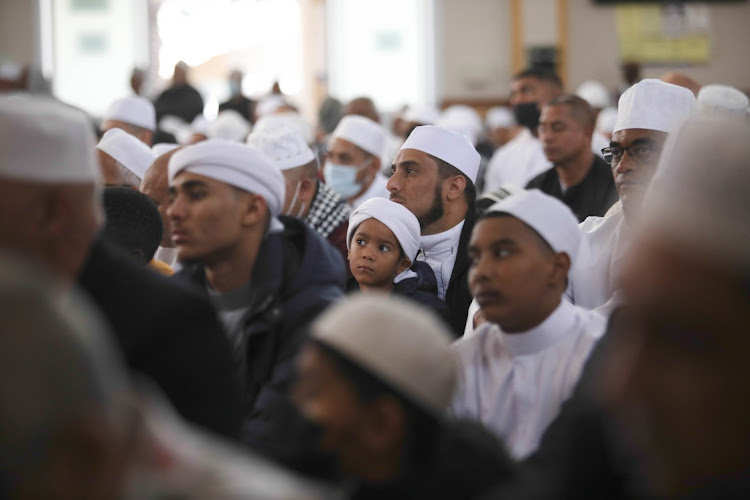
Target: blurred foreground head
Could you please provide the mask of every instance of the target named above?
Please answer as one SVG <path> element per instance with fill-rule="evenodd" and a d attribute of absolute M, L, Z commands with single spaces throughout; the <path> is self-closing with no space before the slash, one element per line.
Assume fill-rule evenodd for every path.
<path fill-rule="evenodd" d="M 661 491 L 672 496 L 691 491 L 703 492 L 705 498 L 718 498 L 738 487 L 748 489 L 747 473 L 750 462 L 750 434 L 746 425 L 750 419 L 750 365 L 747 354 L 750 349 L 750 184 L 750 126 L 743 120 L 693 118 L 671 135 L 646 198 L 637 241 L 629 255 L 621 285 L 629 308 L 624 322 L 616 329 L 606 371 L 604 393 L 643 451 L 652 479 Z"/>

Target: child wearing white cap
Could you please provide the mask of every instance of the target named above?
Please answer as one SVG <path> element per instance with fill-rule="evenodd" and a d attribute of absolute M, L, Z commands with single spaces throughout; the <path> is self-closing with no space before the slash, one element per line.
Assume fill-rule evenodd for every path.
<path fill-rule="evenodd" d="M 449 311 L 446 305 L 437 295 L 437 286 L 433 271 L 426 263 L 415 261 L 420 242 L 420 229 L 418 220 L 407 208 L 383 198 L 374 198 L 365 202 L 351 214 L 347 234 L 349 267 L 352 274 L 348 282 L 347 290 L 368 293 L 394 294 L 407 297 L 431 309 L 449 323 Z"/>
<path fill-rule="evenodd" d="M 575 216 L 562 202 L 537 190 L 516 193 L 492 206 L 475 225 L 469 247 L 471 266 L 469 277 L 470 288 L 487 320 L 472 336 L 462 338 L 453 345 L 461 363 L 459 389 L 453 403 L 453 411 L 456 415 L 480 420 L 504 441 L 512 456 L 520 460 L 534 452 L 544 431 L 557 415 L 563 401 L 570 396 L 590 352 L 605 328 L 605 319 L 600 315 L 574 306 L 563 299 L 568 273 L 577 255 L 581 237 Z"/>

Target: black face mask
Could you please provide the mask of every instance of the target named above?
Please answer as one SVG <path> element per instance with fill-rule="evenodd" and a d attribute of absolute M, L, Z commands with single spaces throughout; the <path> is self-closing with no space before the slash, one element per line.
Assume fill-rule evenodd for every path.
<path fill-rule="evenodd" d="M 525 127 L 533 131 L 535 131 L 539 125 L 540 116 L 541 112 L 536 102 L 518 104 L 514 106 L 513 110 L 517 124 Z"/>

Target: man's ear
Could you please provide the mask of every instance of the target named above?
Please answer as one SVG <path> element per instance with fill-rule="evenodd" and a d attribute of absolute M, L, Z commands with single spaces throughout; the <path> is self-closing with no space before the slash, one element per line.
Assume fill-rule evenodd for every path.
<path fill-rule="evenodd" d="M 388 396 L 381 396 L 368 404 L 365 416 L 366 424 L 362 434 L 362 439 L 371 451 L 390 450 L 403 444 L 406 432 L 406 416 L 403 407 L 395 398 Z"/>
<path fill-rule="evenodd" d="M 400 274 L 405 271 L 411 267 L 412 263 L 410 259 L 406 257 L 401 257 L 398 264 L 397 271 L 397 275 Z"/>
<path fill-rule="evenodd" d="M 443 180 L 443 195 L 446 201 L 454 201 L 462 196 L 467 184 L 467 181 L 465 177 L 461 175 L 454 175 Z"/>
<path fill-rule="evenodd" d="M 267 222 L 267 218 L 269 213 L 268 206 L 265 199 L 260 195 L 248 193 L 244 193 L 241 195 L 245 198 L 241 201 L 243 204 L 243 213 L 242 222 L 244 225 L 251 226 L 260 224 L 265 226 Z"/>
<path fill-rule="evenodd" d="M 313 199 L 315 195 L 317 184 L 315 180 L 308 177 L 305 177 L 300 180 L 300 190 L 298 195 L 298 199 L 304 201 L 309 201 Z"/>
<path fill-rule="evenodd" d="M 571 265 L 571 260 L 567 253 L 561 252 L 559 253 L 554 253 L 552 271 L 550 277 L 550 283 L 555 286 L 561 283 L 563 284 L 563 290 L 566 286 L 567 280 Z"/>

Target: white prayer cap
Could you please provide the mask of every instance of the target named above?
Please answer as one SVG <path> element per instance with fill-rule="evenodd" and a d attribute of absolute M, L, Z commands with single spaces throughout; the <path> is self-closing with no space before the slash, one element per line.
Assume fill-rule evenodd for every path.
<path fill-rule="evenodd" d="M 312 325 L 312 338 L 337 352 L 427 411 L 441 415 L 451 403 L 457 382 L 458 362 L 450 348 L 451 336 L 446 329 L 431 313 L 419 306 L 410 302 L 372 295 L 360 294 L 340 300 L 320 316 Z"/>
<path fill-rule="evenodd" d="M 473 145 L 465 135 L 437 126 L 426 125 L 416 127 L 408 137 L 401 149 L 415 149 L 441 159 L 459 170 L 469 178 L 472 182 L 476 182 L 481 157 Z"/>
<path fill-rule="evenodd" d="M 123 122 L 146 129 L 153 131 L 156 130 L 156 113 L 153 105 L 147 98 L 140 96 L 130 96 L 118 99 L 111 104 L 104 115 L 103 120 L 114 120 Z"/>
<path fill-rule="evenodd" d="M 223 139 L 236 142 L 244 142 L 251 130 L 251 125 L 243 118 L 241 114 L 234 110 L 224 110 L 218 114 L 217 118 L 207 126 L 206 135 L 209 139 Z"/>
<path fill-rule="evenodd" d="M 258 117 L 269 115 L 273 113 L 280 108 L 288 105 L 288 104 L 285 98 L 281 96 L 276 94 L 272 94 L 262 100 L 257 104 L 255 112 Z"/>
<path fill-rule="evenodd" d="M 338 137 L 349 142 L 369 153 L 378 157 L 383 153 L 385 145 L 385 129 L 379 124 L 368 118 L 357 115 L 347 115 L 342 118 L 331 136 L 332 141 Z"/>
<path fill-rule="evenodd" d="M 107 131 L 103 136 L 96 147 L 114 159 L 121 165 L 126 168 L 140 179 L 142 179 L 156 157 L 150 148 L 141 141 L 123 130 L 118 128 L 114 128 Z"/>
<path fill-rule="evenodd" d="M 717 265 L 740 271 L 747 278 L 750 274 L 750 190 L 750 170 L 747 165 L 750 154 L 750 125 L 730 117 L 709 117 L 696 115 L 667 138 L 659 164 L 644 201 L 641 229 L 669 238 L 682 249 L 694 255 L 710 259 Z"/>
<path fill-rule="evenodd" d="M 209 121 L 205 117 L 204 115 L 200 114 L 194 118 L 190 125 L 190 129 L 191 133 L 199 134 L 208 136 L 207 135 L 209 125 Z"/>
<path fill-rule="evenodd" d="M 0 177 L 42 183 L 73 183 L 96 182 L 99 178 L 98 162 L 94 152 L 95 142 L 92 125 L 84 113 L 77 109 L 49 98 L 20 94 L 0 95 Z"/>
<path fill-rule="evenodd" d="M 404 121 L 417 123 L 425 125 L 433 125 L 437 123 L 440 118 L 440 111 L 433 106 L 423 105 L 415 105 L 413 106 L 409 106 L 405 112 L 402 118 Z"/>
<path fill-rule="evenodd" d="M 159 143 L 154 145 L 153 145 L 151 149 L 155 157 L 158 157 L 171 151 L 179 147 L 179 144 L 171 143 Z"/>
<path fill-rule="evenodd" d="M 496 106 L 489 109 L 487 112 L 485 121 L 489 129 L 506 128 L 514 127 L 516 123 L 515 117 L 513 113 L 509 108 L 502 106 Z"/>
<path fill-rule="evenodd" d="M 612 102 L 609 92 L 605 85 L 598 81 L 589 80 L 582 83 L 576 91 L 576 95 L 587 101 L 591 107 L 602 109 L 611 106 Z"/>
<path fill-rule="evenodd" d="M 612 107 L 608 107 L 601 110 L 597 118 L 595 130 L 598 132 L 610 135 L 613 133 L 617 120 L 618 112 L 616 108 Z"/>
<path fill-rule="evenodd" d="M 695 109 L 695 97 L 691 91 L 685 88 L 655 79 L 645 79 L 627 89 L 620 98 L 618 105 L 618 118 L 613 133 L 623 130 L 632 129 L 643 129 L 659 131 L 670 133 L 683 122 L 691 116 Z"/>
<path fill-rule="evenodd" d="M 263 196 L 271 214 L 271 221 L 269 232 L 283 231 L 283 224 L 278 219 L 285 198 L 285 182 L 281 172 L 267 156 L 251 146 L 221 139 L 210 139 L 187 147 L 175 153 L 170 159 L 168 166 L 169 185 L 173 186 L 175 176 L 184 171 L 208 177 L 251 193 Z"/>
<path fill-rule="evenodd" d="M 378 220 L 389 228 L 394 234 L 406 257 L 414 262 L 421 243 L 421 230 L 419 222 L 412 212 L 401 204 L 393 202 L 385 198 L 376 197 L 368 200 L 363 203 L 350 215 L 347 233 L 347 249 L 351 246 L 353 236 L 358 226 L 365 221 L 372 218 Z"/>
<path fill-rule="evenodd" d="M 256 121 L 253 127 L 253 133 L 258 132 L 274 131 L 280 129 L 285 129 L 291 127 L 297 130 L 309 145 L 314 141 L 314 130 L 306 120 L 300 114 L 293 112 L 285 112 L 276 114 L 263 116 Z"/>
<path fill-rule="evenodd" d="M 299 132 L 295 128 L 287 127 L 261 132 L 255 132 L 251 133 L 247 140 L 247 144 L 256 148 L 272 159 L 280 170 L 285 170 L 292 169 L 306 165 L 315 160 L 315 156 L 305 140 Z"/>
<path fill-rule="evenodd" d="M 445 109 L 436 125 L 462 134 L 468 138 L 472 144 L 476 144 L 479 136 L 482 130 L 482 121 L 480 116 L 473 107 L 465 105 L 453 105 Z"/>
<path fill-rule="evenodd" d="M 557 199 L 543 193 L 536 189 L 513 194 L 505 198 L 488 209 L 485 213 L 506 213 L 522 221 L 536 231 L 550 246 L 557 253 L 565 252 L 569 256 L 572 268 L 578 254 L 581 240 L 581 235 L 577 219 L 569 207 Z"/>
<path fill-rule="evenodd" d="M 748 96 L 734 87 L 723 85 L 713 84 L 702 87 L 698 93 L 697 100 L 697 112 L 706 115 L 735 115 L 743 118 L 747 115 L 749 102 Z"/>

